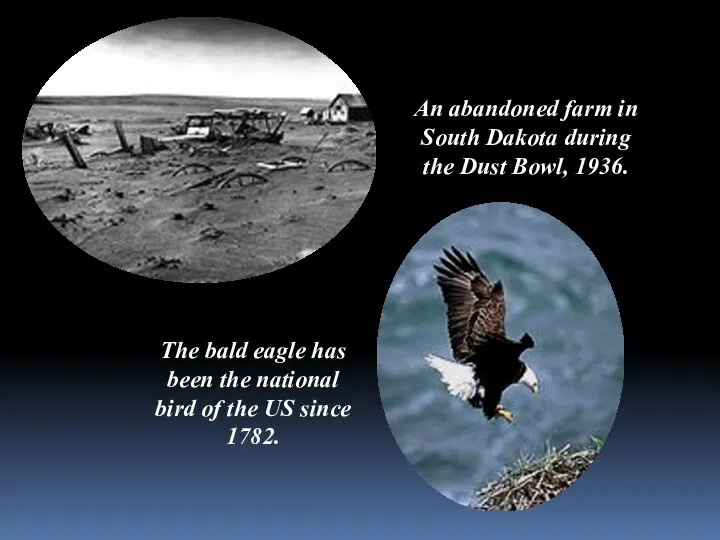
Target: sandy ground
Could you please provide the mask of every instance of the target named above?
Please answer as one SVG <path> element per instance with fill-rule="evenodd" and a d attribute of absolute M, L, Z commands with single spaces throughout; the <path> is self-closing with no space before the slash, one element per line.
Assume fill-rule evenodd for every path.
<path fill-rule="evenodd" d="M 349 222 L 363 201 L 371 185 L 375 167 L 375 133 L 371 122 L 345 126 L 307 126 L 297 117 L 298 103 L 261 103 L 256 106 L 288 110 L 284 141 L 279 145 L 260 143 L 249 145 L 238 144 L 223 156 L 217 149 L 228 144 L 193 143 L 194 151 L 169 142 L 168 149 L 149 156 L 121 154 L 90 156 L 95 150 L 111 150 L 120 146 L 111 121 L 122 119 L 128 140 L 139 150 L 139 135 L 162 137 L 172 135 L 168 127 L 181 120 L 185 113 L 247 105 L 234 102 L 196 103 L 188 99 L 173 105 L 153 103 L 119 103 L 34 105 L 27 124 L 43 121 L 91 124 L 92 134 L 78 148 L 87 161 L 88 169 L 75 168 L 66 149 L 61 144 L 23 143 L 23 161 L 28 185 L 40 209 L 61 234 L 92 256 L 122 270 L 164 280 L 191 282 L 229 281 L 266 273 L 287 265 L 323 246 Z M 305 168 L 267 171 L 256 164 L 289 156 L 301 156 L 310 160 Z M 197 188 L 188 187 L 229 170 L 263 174 L 268 183 L 253 183 L 253 178 L 228 174 Z M 372 167 L 368 170 L 355 170 L 350 166 L 328 173 L 328 166 L 345 159 L 358 159 Z M 193 167 L 173 174 L 186 164 L 208 165 L 213 171 Z M 315 148 L 325 133 L 324 141 Z"/>

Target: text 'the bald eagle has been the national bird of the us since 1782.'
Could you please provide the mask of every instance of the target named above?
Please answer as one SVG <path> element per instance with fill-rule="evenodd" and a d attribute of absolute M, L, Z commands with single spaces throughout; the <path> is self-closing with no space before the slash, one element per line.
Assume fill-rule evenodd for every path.
<path fill-rule="evenodd" d="M 436 282 L 440 288 L 446 306 L 448 330 L 453 357 L 453 362 L 431 354 L 427 355 L 426 359 L 432 367 L 438 371 L 450 394 L 466 401 L 475 408 L 481 409 L 488 421 L 498 416 L 511 423 L 513 414 L 500 403 L 503 391 L 512 384 L 519 383 L 526 385 L 535 395 L 538 391 L 538 380 L 535 373 L 519 356 L 526 350 L 535 346 L 531 336 L 525 333 L 519 341 L 510 340 L 505 334 L 506 303 L 501 281 L 492 284 L 470 253 L 463 254 L 452 245 L 450 250 L 443 250 L 444 255 L 434 267 L 437 272 Z"/>

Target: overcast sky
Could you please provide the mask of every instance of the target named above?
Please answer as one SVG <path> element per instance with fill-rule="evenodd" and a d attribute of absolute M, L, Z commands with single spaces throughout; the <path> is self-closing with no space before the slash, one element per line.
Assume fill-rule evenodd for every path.
<path fill-rule="evenodd" d="M 220 18 L 173 18 L 144 24 L 114 33 L 88 46 L 70 59 L 53 74 L 42 89 L 39 95 L 116 95 L 153 93 L 242 97 L 282 97 L 329 98 L 340 92 L 359 92 L 351 80 L 333 61 L 311 46 L 287 34 L 256 24 Z"/>

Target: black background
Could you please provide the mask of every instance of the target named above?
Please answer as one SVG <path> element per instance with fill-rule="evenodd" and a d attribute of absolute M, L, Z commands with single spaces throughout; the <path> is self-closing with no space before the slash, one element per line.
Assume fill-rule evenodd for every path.
<path fill-rule="evenodd" d="M 714 247 L 716 243 L 715 201 L 707 187 L 715 175 L 700 145 L 706 122 L 696 114 L 704 73 L 700 57 L 658 32 L 604 28 L 595 48 L 590 34 L 530 37 L 504 26 L 491 36 L 493 21 L 469 17 L 391 15 L 365 8 L 334 25 L 311 24 L 300 16 L 293 20 L 230 15 L 269 25 L 306 41 L 331 58 L 357 85 L 373 112 L 378 142 L 377 168 L 371 192 L 354 218 L 334 239 L 310 257 L 270 274 L 218 285 L 161 282 L 129 274 L 98 261 L 64 239 L 44 217 L 28 191 L 21 165 L 6 156 L 3 265 L 2 414 L 5 460 L 12 511 L 6 518 L 13 538 L 34 538 L 23 512 L 35 506 L 49 512 L 58 539 L 120 523 L 134 533 L 119 537 L 142 537 L 158 523 L 183 523 L 188 537 L 216 538 L 238 532 L 231 520 L 215 519 L 212 536 L 193 536 L 193 526 L 205 532 L 230 478 L 239 507 L 233 517 L 254 528 L 262 509 L 279 511 L 270 488 L 290 478 L 297 489 L 318 495 L 310 488 L 344 490 L 342 475 L 362 472 L 385 493 L 398 481 L 384 508 L 398 519 L 380 529 L 395 537 L 418 520 L 400 484 L 409 473 L 384 419 L 376 382 L 376 336 L 385 293 L 399 264 L 417 240 L 444 217 L 469 206 L 494 201 L 522 202 L 555 216 L 582 237 L 603 266 L 619 303 L 627 349 L 625 386 L 614 432 L 633 435 L 632 420 L 649 429 L 684 421 L 683 402 L 708 411 L 717 407 L 717 397 L 703 393 L 716 373 Z M 229 454 L 223 444 L 227 426 L 193 418 L 163 423 L 152 416 L 155 400 L 177 396 L 164 387 L 169 368 L 186 374 L 217 374 L 232 368 L 245 373 L 286 371 L 266 362 L 162 361 L 162 341 L 180 341 L 194 345 L 248 340 L 271 345 L 320 343 L 348 347 L 341 389 L 321 394 L 322 401 L 353 404 L 350 420 L 276 421 L 281 450 L 237 448 Z M 557 99 L 599 104 L 633 103 L 639 107 L 636 118 L 572 121 L 580 131 L 631 132 L 630 149 L 565 151 L 562 146 L 532 150 L 475 148 L 439 149 L 419 146 L 423 128 L 457 132 L 477 126 L 480 119 L 421 118 L 412 116 L 425 100 L 446 106 L 456 103 L 551 103 Z M 422 176 L 422 164 L 436 155 L 444 161 L 481 153 L 500 159 L 517 154 L 549 161 L 560 155 L 622 156 L 627 175 L 615 177 Z M 31 47 L 14 66 L 12 138 L 16 136 L 41 85 L 75 52 L 112 32 L 158 17 L 113 17 L 65 26 L 51 47 Z M 156 489 L 181 498 L 179 514 L 148 507 L 140 520 L 134 496 Z M 187 479 L 211 477 L 220 464 L 244 471 L 240 478 L 218 475 L 217 493 L 207 492 L 203 503 L 181 497 L 199 485 Z M 335 496 L 325 493 L 317 507 L 317 520 L 294 517 L 298 534 L 317 538 L 331 526 L 321 524 Z M 492 120 L 498 128 L 565 132 L 569 128 L 553 119 L 539 121 Z M 91 518 L 67 510 L 113 492 L 113 513 L 101 505 Z M 369 502 L 378 495 L 369 492 L 353 502 L 365 525 L 381 515 Z M 57 35 L 58 20 L 34 21 L 33 35 Z M 335 512 L 339 529 L 359 527 L 352 513 Z M 73 478 L 88 491 L 74 491 L 75 482 L 46 483 L 51 471 Z M 311 361 L 308 374 L 335 369 L 338 362 Z M 170 475 L 169 463 L 181 467 L 182 475 Z M 298 361 L 291 366 L 300 374 L 307 366 Z M 414 490 L 424 489 L 422 480 L 414 479 Z M 630 470 L 618 456 L 615 466 Z M 707 430 L 694 431 L 698 442 Z M 127 479 L 120 489 L 115 478 Z"/>

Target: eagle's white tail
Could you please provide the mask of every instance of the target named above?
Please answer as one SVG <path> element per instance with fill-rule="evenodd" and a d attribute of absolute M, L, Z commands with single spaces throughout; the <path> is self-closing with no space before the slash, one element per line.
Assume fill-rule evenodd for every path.
<path fill-rule="evenodd" d="M 446 384 L 450 394 L 467 400 L 474 396 L 476 392 L 476 383 L 472 367 L 443 359 L 433 354 L 429 354 L 425 356 L 429 364 L 441 374 L 442 381 Z"/>

